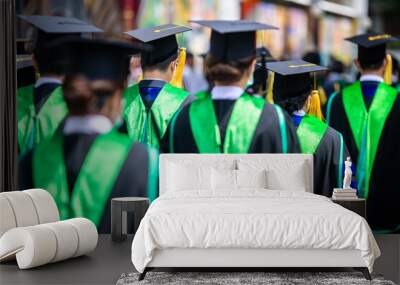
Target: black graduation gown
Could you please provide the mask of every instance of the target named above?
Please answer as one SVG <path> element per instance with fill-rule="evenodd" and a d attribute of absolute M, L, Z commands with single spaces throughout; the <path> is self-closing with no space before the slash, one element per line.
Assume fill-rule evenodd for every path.
<path fill-rule="evenodd" d="M 332 128 L 328 127 L 316 150 L 314 154 L 314 193 L 326 196 L 331 198 L 333 189 L 338 187 L 339 172 L 340 164 L 340 138 L 338 132 Z M 342 173 L 344 173 L 344 162 L 349 155 L 348 151 L 346 146 L 344 145 L 342 161 Z"/>
<path fill-rule="evenodd" d="M 121 171 L 112 189 L 110 196 L 107 201 L 101 221 L 98 228 L 99 233 L 110 233 L 111 229 L 110 220 L 111 222 L 111 199 L 115 197 L 147 197 L 148 171 L 148 154 L 147 147 L 141 144 L 134 144 L 121 169 Z M 70 193 L 72 193 L 73 186 L 79 173 L 80 169 L 89 150 L 97 135 L 79 134 L 64 135 L 64 156 L 66 164 L 67 176 L 68 184 Z M 32 150 L 20 161 L 19 168 L 19 189 L 22 190 L 35 187 L 32 177 Z"/>
<path fill-rule="evenodd" d="M 400 149 L 399 145 L 400 139 L 400 98 L 398 96 L 386 120 L 380 139 L 370 180 L 369 194 L 367 201 L 367 219 L 373 230 L 389 229 L 393 229 L 400 224 L 400 191 L 398 191 L 398 176 L 400 172 Z M 332 101 L 330 125 L 334 128 L 342 133 L 346 144 L 348 148 L 353 161 L 357 166 L 358 152 L 344 108 L 342 94 L 340 93 Z M 367 81 L 369 82 L 361 82 L 363 93 L 368 92 L 375 92 L 379 82 Z M 364 96 L 364 101 L 368 110 L 372 102 L 373 96 L 369 98 Z"/>
<path fill-rule="evenodd" d="M 281 137 L 278 116 L 273 106 L 267 103 L 263 110 L 256 128 L 252 142 L 248 153 L 282 153 L 282 148 Z M 191 128 L 189 116 L 189 111 L 190 103 L 184 107 L 177 117 L 174 132 L 174 153 L 197 153 L 199 152 L 194 139 Z M 235 101 L 231 100 L 222 99 L 220 100 L 213 100 L 214 107 L 220 131 L 222 142 L 223 143 L 227 126 L 232 112 Z M 300 151 L 296 133 L 290 117 L 283 111 L 285 115 L 286 126 L 287 130 L 288 149 L 288 153 L 299 153 Z"/>
<path fill-rule="evenodd" d="M 44 83 L 37 87 L 34 87 L 33 92 L 33 101 L 35 109 L 36 114 L 38 114 L 41 109 L 54 90 L 60 86 L 60 84 L 58 83 Z M 18 144 L 18 152 L 20 152 L 19 146 Z"/>
<path fill-rule="evenodd" d="M 166 83 L 166 82 L 162 80 L 158 80 L 154 79 L 155 80 L 142 80 L 139 84 L 140 91 L 141 90 L 151 89 L 147 92 L 152 92 L 158 94 Z M 169 129 L 168 127 L 164 135 L 160 140 L 159 151 L 162 152 L 168 152 L 169 144 Z M 150 109 L 154 101 L 150 101 L 146 100 L 146 93 L 140 93 L 140 95 L 146 108 Z M 182 104 L 180 108 L 182 108 L 187 105 L 191 103 L 196 97 L 193 95 L 188 95 Z M 124 121 L 118 130 L 122 133 L 128 134 L 127 123 Z"/>
<path fill-rule="evenodd" d="M 28 66 L 30 67 L 20 68 L 22 69 L 17 69 L 17 88 L 18 88 L 30 85 L 35 83 L 36 79 L 35 74 L 35 70 L 33 66 Z"/>
<path fill-rule="evenodd" d="M 38 113 L 45 103 L 53 91 L 61 85 L 58 83 L 45 83 L 43 84 L 42 84 L 37 87 L 35 87 L 33 92 L 34 94 L 34 101 L 35 109 L 36 113 Z"/>

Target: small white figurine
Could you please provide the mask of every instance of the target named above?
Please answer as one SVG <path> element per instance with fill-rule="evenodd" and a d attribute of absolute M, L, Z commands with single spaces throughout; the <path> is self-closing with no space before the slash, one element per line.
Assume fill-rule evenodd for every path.
<path fill-rule="evenodd" d="M 352 164 L 350 157 L 347 157 L 346 161 L 345 162 L 345 170 L 343 182 L 343 189 L 352 189 L 350 185 L 351 185 L 352 177 L 352 172 L 351 168 Z"/>

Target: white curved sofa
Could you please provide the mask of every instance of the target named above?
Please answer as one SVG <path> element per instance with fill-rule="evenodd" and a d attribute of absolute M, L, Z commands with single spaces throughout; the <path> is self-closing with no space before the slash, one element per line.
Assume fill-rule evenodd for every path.
<path fill-rule="evenodd" d="M 0 193 L 0 262 L 16 259 L 20 269 L 27 269 L 51 263 L 86 254 L 94 250 L 97 244 L 98 238 L 97 230 L 95 226 L 90 220 L 83 218 L 78 218 L 61 221 L 59 221 L 59 213 L 55 202 L 51 195 L 46 191 L 41 189 L 30 189 L 30 190 L 6 192 Z"/>

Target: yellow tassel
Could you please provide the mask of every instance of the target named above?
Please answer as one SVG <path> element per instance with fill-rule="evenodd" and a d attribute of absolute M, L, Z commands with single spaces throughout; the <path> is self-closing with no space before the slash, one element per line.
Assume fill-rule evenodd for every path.
<path fill-rule="evenodd" d="M 386 67 L 384 73 L 384 81 L 386 84 L 391 85 L 392 83 L 392 58 L 390 54 L 387 54 L 386 57 Z"/>
<path fill-rule="evenodd" d="M 267 102 L 271 103 L 272 104 L 274 103 L 273 96 L 273 90 L 274 76 L 274 72 L 269 71 L 269 73 L 267 81 L 267 94 L 266 98 Z"/>
<path fill-rule="evenodd" d="M 324 119 L 321 108 L 320 98 L 318 90 L 313 90 L 312 92 L 310 105 L 308 110 L 308 114 L 311 115 L 312 115 L 322 120 Z"/>
<path fill-rule="evenodd" d="M 319 93 L 321 106 L 324 106 L 327 102 L 327 97 L 324 89 L 322 88 L 324 87 L 319 86 L 318 91 Z"/>
<path fill-rule="evenodd" d="M 179 48 L 179 52 L 177 65 L 174 72 L 172 79 L 170 82 L 170 84 L 174 86 L 179 88 L 183 88 L 183 74 L 186 58 L 186 48 Z"/>

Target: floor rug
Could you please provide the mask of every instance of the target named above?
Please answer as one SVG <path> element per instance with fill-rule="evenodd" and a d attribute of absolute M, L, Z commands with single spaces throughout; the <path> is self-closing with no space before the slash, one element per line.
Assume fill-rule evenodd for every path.
<path fill-rule="evenodd" d="M 373 281 L 366 280 L 361 272 L 148 272 L 144 280 L 138 281 L 139 273 L 132 273 L 122 274 L 116 285 L 142 285 L 153 284 L 162 285 L 166 284 L 175 285 L 198 284 L 229 285 L 245 285 L 249 284 L 284 285 L 311 284 L 339 285 L 356 284 L 396 285 L 392 281 L 384 280 L 382 276 L 372 274 Z"/>

